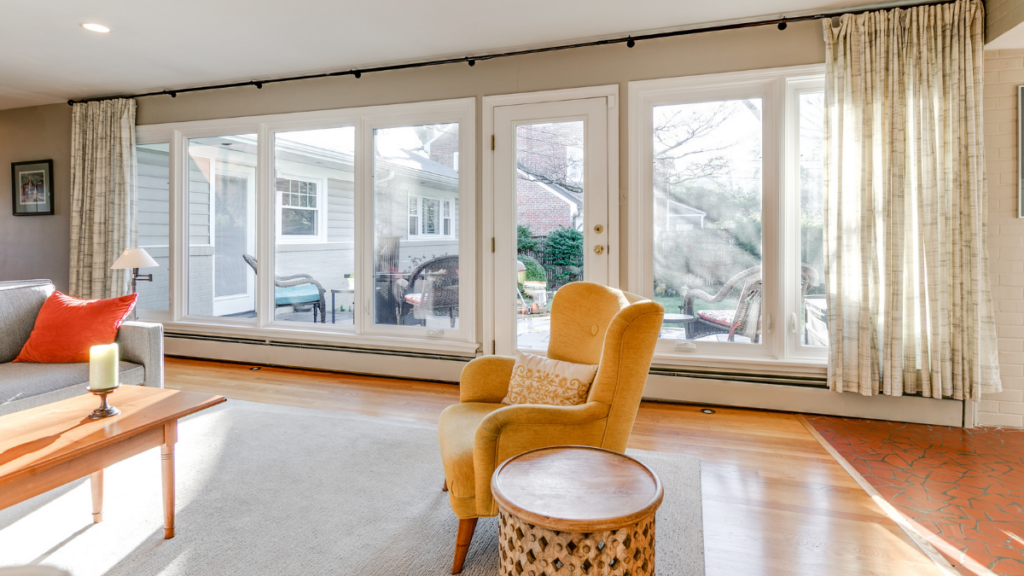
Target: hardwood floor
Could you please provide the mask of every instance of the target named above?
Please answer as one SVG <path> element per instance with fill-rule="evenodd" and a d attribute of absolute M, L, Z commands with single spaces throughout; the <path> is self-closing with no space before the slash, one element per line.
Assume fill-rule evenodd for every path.
<path fill-rule="evenodd" d="M 809 433 L 794 414 L 718 408 L 713 415 L 702 414 L 700 406 L 676 405 L 645 402 L 641 405 L 629 444 L 629 448 L 695 455 L 701 457 L 706 571 L 709 576 L 773 574 L 852 575 L 910 575 L 943 573 L 875 503 Z M 442 409 L 458 401 L 458 388 L 453 385 L 265 367 L 253 372 L 248 366 L 169 358 L 166 362 L 167 387 L 218 394 L 235 399 L 321 409 L 346 411 L 375 416 L 434 423 Z"/>

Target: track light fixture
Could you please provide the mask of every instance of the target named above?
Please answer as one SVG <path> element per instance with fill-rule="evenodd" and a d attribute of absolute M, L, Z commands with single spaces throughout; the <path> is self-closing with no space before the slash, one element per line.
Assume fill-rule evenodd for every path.
<path fill-rule="evenodd" d="M 361 72 L 355 70 L 353 74 L 356 79 L 362 78 L 361 77 Z"/>
<path fill-rule="evenodd" d="M 468 60 L 468 65 L 472 67 L 473 66 L 475 66 L 476 61 L 472 59 Z"/>
<path fill-rule="evenodd" d="M 633 48 L 635 45 L 635 41 L 630 37 L 629 36 L 625 45 L 629 48 Z"/>
<path fill-rule="evenodd" d="M 784 19 L 782 22 L 781 22 L 777 25 L 778 29 L 778 30 L 782 31 L 786 29 L 787 28 L 787 24 Z"/>
<path fill-rule="evenodd" d="M 258 89 L 262 89 L 264 83 L 256 81 L 258 82 L 254 82 L 255 87 Z"/>

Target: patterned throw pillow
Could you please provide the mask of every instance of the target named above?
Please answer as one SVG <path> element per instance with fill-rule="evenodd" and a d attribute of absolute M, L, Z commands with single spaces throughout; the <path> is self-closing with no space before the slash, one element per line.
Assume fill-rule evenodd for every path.
<path fill-rule="evenodd" d="M 579 364 L 549 359 L 541 356 L 517 352 L 517 359 L 514 366 L 508 394 L 501 402 L 507 404 L 539 404 L 563 406 L 579 405 L 586 402 L 590 388 L 599 366 Z"/>

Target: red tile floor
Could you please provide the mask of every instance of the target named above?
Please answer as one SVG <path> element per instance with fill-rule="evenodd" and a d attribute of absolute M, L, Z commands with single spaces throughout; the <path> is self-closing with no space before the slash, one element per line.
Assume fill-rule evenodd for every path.
<path fill-rule="evenodd" d="M 961 574 L 976 575 L 987 574 L 1024 575 L 1024 430 L 992 428 L 965 429 L 846 418 L 806 416 L 809 423 L 886 499 L 916 527 Z"/>

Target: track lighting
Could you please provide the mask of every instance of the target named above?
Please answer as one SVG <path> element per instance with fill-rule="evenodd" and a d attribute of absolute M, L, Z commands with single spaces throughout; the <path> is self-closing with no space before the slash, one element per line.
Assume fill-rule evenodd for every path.
<path fill-rule="evenodd" d="M 635 42 L 630 36 L 627 40 L 626 45 L 628 48 L 632 48 L 635 46 Z"/>
<path fill-rule="evenodd" d="M 355 71 L 353 75 L 357 79 L 361 78 L 361 72 L 357 71 Z"/>
<path fill-rule="evenodd" d="M 476 61 L 472 59 L 468 60 L 468 65 L 472 67 L 473 66 L 475 66 Z"/>
<path fill-rule="evenodd" d="M 783 21 L 778 24 L 778 30 L 782 31 L 786 29 L 787 27 L 787 23 L 784 21 Z"/>

